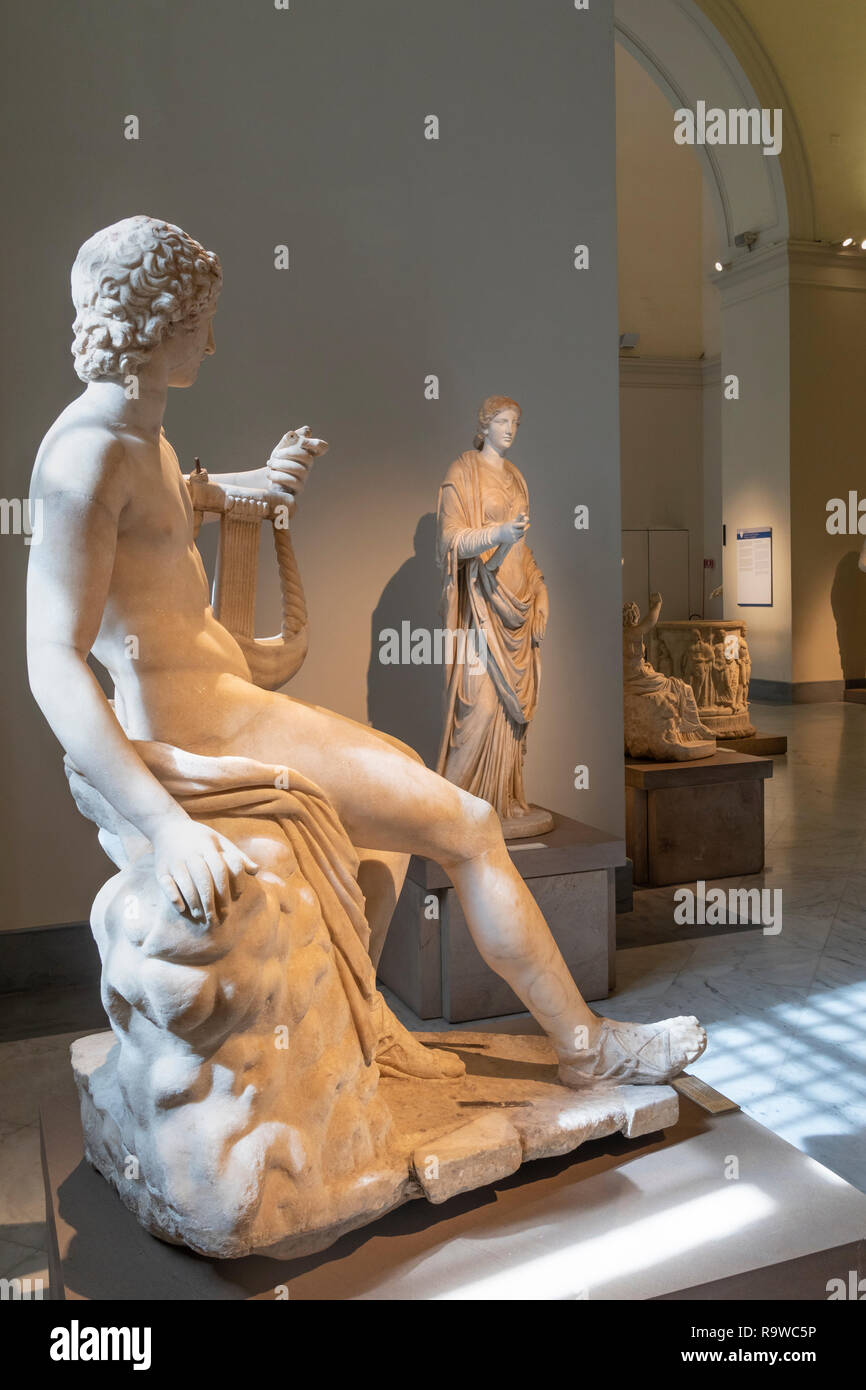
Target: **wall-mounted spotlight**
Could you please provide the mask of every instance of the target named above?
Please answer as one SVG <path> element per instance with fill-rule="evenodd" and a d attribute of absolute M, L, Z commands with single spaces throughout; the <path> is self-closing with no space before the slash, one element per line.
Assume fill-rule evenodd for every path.
<path fill-rule="evenodd" d="M 846 248 L 852 246 L 854 242 L 854 237 L 848 237 L 841 242 L 842 248 Z"/>

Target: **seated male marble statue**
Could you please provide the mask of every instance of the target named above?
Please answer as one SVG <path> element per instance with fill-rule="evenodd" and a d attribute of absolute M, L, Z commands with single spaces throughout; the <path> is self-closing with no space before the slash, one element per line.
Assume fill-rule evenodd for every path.
<path fill-rule="evenodd" d="M 103 964 L 103 999 L 119 1046 L 93 1079 L 88 1154 L 153 1231 L 208 1253 L 234 1254 L 271 1245 L 286 1231 L 353 1223 L 360 1174 L 393 1205 L 390 1117 L 376 1093 L 379 1075 L 453 1079 L 463 1068 L 452 1053 L 423 1046 L 397 1022 L 378 993 L 369 952 L 369 925 L 384 909 L 358 887 L 358 854 L 390 854 L 403 872 L 412 853 L 437 861 L 451 877 L 480 955 L 507 981 L 553 1043 L 563 1085 L 579 1089 L 599 1079 L 654 1085 L 671 1079 L 703 1051 L 706 1036 L 693 1017 L 644 1026 L 603 1020 L 587 1006 L 506 847 L 494 809 L 430 770 L 411 749 L 372 728 L 256 684 L 241 645 L 215 616 L 195 539 L 190 487 L 162 427 L 169 387 L 190 387 L 214 345 L 213 320 L 222 279 L 219 259 L 174 225 L 137 215 L 99 232 L 81 247 L 72 274 L 75 370 L 87 386 L 50 427 L 37 454 L 31 492 L 43 506 L 44 540 L 31 549 L 28 583 L 28 658 L 32 691 L 65 752 L 72 793 L 120 871 L 100 890 L 91 917 Z M 283 439 L 263 468 L 221 480 L 286 492 L 296 505 L 322 443 L 303 429 Z M 148 1181 L 123 1185 L 113 1173 L 125 1155 L 134 1155 Z M 87 661 L 91 653 L 112 677 L 115 700 L 108 701 Z"/>

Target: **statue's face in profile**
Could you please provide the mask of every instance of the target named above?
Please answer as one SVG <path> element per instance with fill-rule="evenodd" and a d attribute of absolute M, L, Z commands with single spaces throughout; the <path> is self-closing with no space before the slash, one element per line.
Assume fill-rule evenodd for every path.
<path fill-rule="evenodd" d="M 510 407 L 497 413 L 490 421 L 488 427 L 488 438 L 497 452 L 504 453 L 510 448 L 514 441 L 519 427 L 520 419 L 519 413 Z"/>
<path fill-rule="evenodd" d="M 168 385 L 172 387 L 189 387 L 195 382 L 204 357 L 214 354 L 215 348 L 213 326 L 214 312 L 200 316 L 192 326 L 179 325 L 172 337 L 165 340 L 164 346 L 169 368 Z"/>

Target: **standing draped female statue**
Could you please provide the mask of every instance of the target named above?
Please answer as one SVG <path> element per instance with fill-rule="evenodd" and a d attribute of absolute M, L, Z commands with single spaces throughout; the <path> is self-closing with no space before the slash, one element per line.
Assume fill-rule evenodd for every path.
<path fill-rule="evenodd" d="M 506 839 L 538 835 L 553 827 L 553 816 L 542 808 L 529 806 L 524 795 L 523 776 L 527 729 L 537 707 L 540 678 L 540 647 L 550 612 L 544 579 L 524 538 L 529 526 L 529 494 L 521 472 L 504 456 L 517 435 L 521 414 L 519 404 L 504 395 L 486 398 L 479 412 L 475 446 L 453 462 L 440 489 L 437 513 L 437 559 L 443 575 L 443 624 L 450 633 L 466 638 L 452 646 L 446 666 L 445 725 L 436 769 L 451 782 L 491 803 L 500 817 Z"/>

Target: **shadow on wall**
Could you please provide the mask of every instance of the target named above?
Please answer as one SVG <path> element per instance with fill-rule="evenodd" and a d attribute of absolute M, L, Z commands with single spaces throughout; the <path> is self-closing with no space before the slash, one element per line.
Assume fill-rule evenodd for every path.
<path fill-rule="evenodd" d="M 441 581 L 435 557 L 436 519 L 432 512 L 421 517 L 414 533 L 414 556 L 405 562 L 387 583 L 373 613 L 371 623 L 371 650 L 367 681 L 367 713 L 372 726 L 403 740 L 418 752 L 429 767 L 435 764 L 441 734 L 444 680 L 442 665 L 413 664 L 409 661 L 410 643 L 402 639 L 402 633 L 420 629 L 432 633 L 440 624 Z M 388 628 L 401 635 L 401 663 L 384 665 L 380 659 L 385 633 Z"/>
<path fill-rule="evenodd" d="M 858 551 L 850 551 L 843 556 L 837 567 L 831 592 L 831 603 L 836 623 L 837 637 L 843 676 L 846 680 L 862 680 L 866 675 L 866 575 L 858 568 Z"/>

